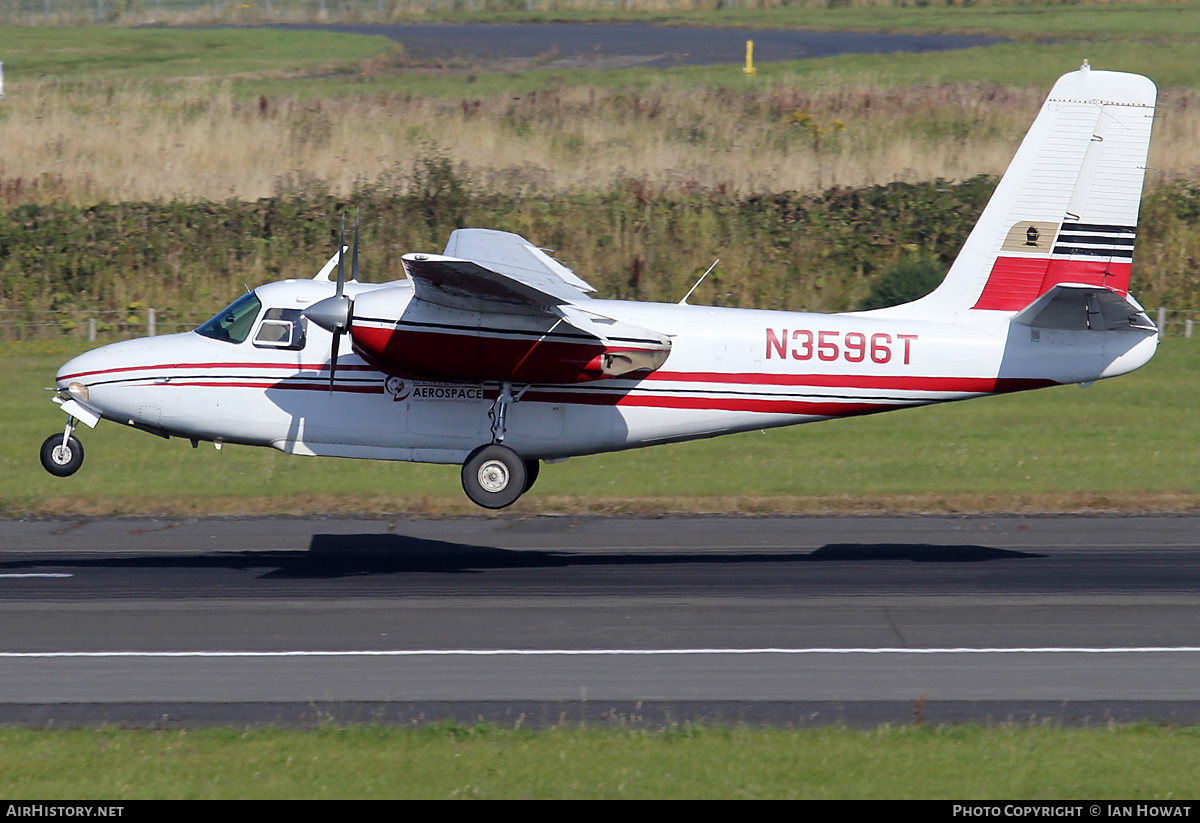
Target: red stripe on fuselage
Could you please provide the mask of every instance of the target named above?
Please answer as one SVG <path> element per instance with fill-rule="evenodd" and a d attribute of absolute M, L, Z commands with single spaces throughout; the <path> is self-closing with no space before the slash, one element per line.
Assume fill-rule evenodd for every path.
<path fill-rule="evenodd" d="M 821 402 L 789 399 L 706 397 L 624 394 L 613 392 L 559 392 L 530 390 L 524 399 L 532 402 L 557 403 L 573 405 L 608 406 L 763 413 L 831 417 L 859 415 L 899 408 L 911 403 L 863 402 Z"/>
<path fill-rule="evenodd" d="M 129 371 L 200 369 L 216 369 L 223 368 L 242 369 L 253 368 L 276 369 L 287 369 L 305 371 L 329 371 L 329 364 L 308 364 L 257 362 L 234 363 L 230 362 L 210 362 L 206 363 L 178 363 L 132 366 L 125 366 L 68 374 L 56 379 L 64 380 Z M 339 365 L 337 369 L 349 371 L 377 371 L 373 366 L 360 364 Z"/>
<path fill-rule="evenodd" d="M 368 394 L 381 394 L 385 392 L 381 385 L 335 385 L 331 388 L 328 383 L 289 383 L 281 381 L 276 383 L 240 381 L 189 381 L 185 382 L 172 382 L 164 385 L 171 387 L 179 386 L 186 387 L 215 387 L 258 388 L 270 390 L 286 390 L 331 391 Z"/>
<path fill-rule="evenodd" d="M 640 381 L 652 385 L 667 382 L 690 384 L 691 395 L 666 395 L 659 392 L 638 392 L 638 383 L 625 386 L 596 382 L 575 390 L 533 388 L 523 397 L 527 401 L 581 405 L 750 412 L 830 417 L 859 415 L 929 402 L 937 398 L 881 398 L 847 397 L 844 401 L 804 400 L 784 395 L 776 397 L 705 397 L 700 394 L 728 387 L 780 386 L 952 393 L 966 395 L 1005 393 L 1056 385 L 1054 380 L 1034 379 L 811 374 L 791 375 L 761 373 L 655 372 Z M 173 380 L 166 386 L 280 390 L 330 391 L 326 382 L 289 382 L 287 378 L 258 380 L 247 378 Z M 328 364 L 223 363 L 142 366 L 104 370 L 87 374 L 110 374 L 123 371 L 167 370 L 177 368 L 214 369 L 291 369 L 302 372 L 328 371 Z M 335 384 L 333 391 L 377 395 L 384 393 L 382 383 L 367 385 Z M 373 372 L 368 365 L 338 368 Z M 488 390 L 486 399 L 494 399 L 496 391 Z"/>
<path fill-rule="evenodd" d="M 1056 385 L 1055 381 L 1034 379 L 947 377 L 820 374 L 806 374 L 796 375 L 761 373 L 686 373 L 657 371 L 643 379 L 650 381 L 706 382 L 740 385 L 770 385 L 945 392 L 978 394 L 1011 392 Z"/>

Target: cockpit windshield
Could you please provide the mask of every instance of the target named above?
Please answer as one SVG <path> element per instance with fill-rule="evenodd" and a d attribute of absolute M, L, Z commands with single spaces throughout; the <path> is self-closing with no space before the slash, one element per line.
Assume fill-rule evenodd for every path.
<path fill-rule="evenodd" d="M 200 335 L 224 342 L 241 343 L 248 337 L 261 309 L 262 304 L 253 293 L 247 293 L 195 330 Z"/>

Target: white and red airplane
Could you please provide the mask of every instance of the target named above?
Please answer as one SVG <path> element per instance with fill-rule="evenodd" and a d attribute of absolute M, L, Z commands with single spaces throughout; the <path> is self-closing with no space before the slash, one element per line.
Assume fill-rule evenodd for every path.
<path fill-rule="evenodd" d="M 1092 70 L 1086 65 L 1058 80 L 943 284 L 921 300 L 881 310 L 835 314 L 794 313 L 595 299 L 592 287 L 527 240 L 513 234 L 472 228 L 454 231 L 443 254 L 404 254 L 407 280 L 376 285 L 358 282 L 357 229 L 349 281 L 343 275 L 345 244 L 313 280 L 269 283 L 247 293 L 193 332 L 115 343 L 73 358 L 58 371 L 56 400 L 70 417 L 64 431 L 44 441 L 40 459 L 49 472 L 65 477 L 79 469 L 84 454 L 73 430 L 106 419 L 166 437 L 272 447 L 291 454 L 461 464 L 464 491 L 487 509 L 509 506 L 534 484 L 540 461 L 551 463 L 577 456 L 1111 377 L 1142 367 L 1157 349 L 1158 330 L 1128 292 L 1138 213 L 1156 96 L 1154 83 L 1141 76 Z M 348 336 L 354 353 L 339 357 L 341 337 Z"/>

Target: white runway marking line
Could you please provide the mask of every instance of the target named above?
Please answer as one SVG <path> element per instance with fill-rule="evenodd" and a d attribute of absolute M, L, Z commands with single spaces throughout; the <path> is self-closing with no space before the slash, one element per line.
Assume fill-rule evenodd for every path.
<path fill-rule="evenodd" d="M 6 573 L 0 574 L 0 578 L 69 578 L 74 576 L 68 573 Z"/>
<path fill-rule="evenodd" d="M 277 658 L 300 657 L 408 657 L 431 656 L 441 657 L 566 656 L 769 655 L 869 655 L 892 654 L 904 655 L 967 654 L 1109 654 L 1200 653 L 1200 646 L 1175 647 L 1108 647 L 980 648 L 752 648 L 748 649 L 710 648 L 682 649 L 546 649 L 473 649 L 377 650 L 345 651 L 323 650 L 253 651 L 111 651 L 77 652 L 0 652 L 0 659 L 53 658 Z"/>

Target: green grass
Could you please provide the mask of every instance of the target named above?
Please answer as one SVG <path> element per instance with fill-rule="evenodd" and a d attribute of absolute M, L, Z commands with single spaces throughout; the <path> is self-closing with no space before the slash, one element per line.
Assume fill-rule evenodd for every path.
<path fill-rule="evenodd" d="M 318 31 L 289 31 L 262 29 L 137 30 L 112 28 L 6 27 L 0 27 L 0 50 L 9 84 L 40 80 L 65 80 L 99 82 L 170 79 L 188 77 L 218 78 L 244 74 L 283 75 L 360 71 L 363 60 L 380 57 L 398 49 L 395 43 L 383 37 L 338 34 Z"/>
<path fill-rule="evenodd" d="M 406 70 L 398 46 L 382 37 L 259 29 L 169 30 L 0 27 L 0 53 L 4 60 L 10 94 L 19 94 L 23 83 L 43 81 L 80 85 L 181 80 L 185 78 L 232 78 L 237 97 L 292 95 L 303 99 L 385 93 L 435 97 L 477 98 L 566 86 L 592 85 L 604 88 L 644 88 L 672 84 L 742 88 L 748 83 L 820 89 L 853 82 L 897 86 L 977 81 L 1049 87 L 1055 77 L 1078 66 L 1087 57 L 1096 68 L 1144 73 L 1161 86 L 1200 88 L 1200 40 L 1141 41 L 1132 39 L 1069 43 L 1018 42 L 984 48 L 910 55 L 853 55 L 759 65 L 758 78 L 743 78 L 739 66 L 698 66 L 667 69 L 498 71 L 468 64 L 442 71 Z M 1090 13 L 1103 19 L 1105 12 L 1091 7 Z M 1193 14 L 1200 14 L 1200 6 L 1189 6 Z"/>
<path fill-rule="evenodd" d="M 534 71 L 498 72 L 468 65 L 454 71 L 365 74 L 317 78 L 235 80 L 233 90 L 239 98 L 292 94 L 303 99 L 361 94 L 395 93 L 423 97 L 473 99 L 505 94 L 522 95 L 545 89 L 582 86 L 643 90 L 661 86 L 708 86 L 738 90 L 752 84 L 773 88 L 799 87 L 811 92 L 855 84 L 899 87 L 977 81 L 1007 85 L 1050 87 L 1061 74 L 1075 69 L 1087 58 L 1095 69 L 1144 73 L 1162 87 L 1200 88 L 1200 42 L 1134 42 L 1047 44 L 1020 42 L 963 50 L 904 55 L 902 60 L 890 55 L 855 55 L 757 64 L 758 76 L 746 79 L 738 65 L 635 68 L 607 71 L 550 68 Z"/>
<path fill-rule="evenodd" d="M 702 11 L 656 12 L 624 12 L 600 8 L 589 10 L 446 12 L 427 18 L 463 22 L 650 22 L 662 25 L 861 31 L 972 33 L 1025 38 L 1073 37 L 1094 39 L 1195 38 L 1195 20 L 1200 4 L 1192 0 L 1181 3 L 1068 4 L 1026 3 L 1003 6 L 949 7 L 885 6 L 829 9 L 811 8 L 722 9 Z"/>
<path fill-rule="evenodd" d="M 1194 412 L 1200 401 L 1200 341 L 1168 338 L 1153 361 L 1139 372 L 1082 389 L 1072 386 L 632 451 L 578 458 L 544 468 L 537 486 L 512 509 L 513 513 L 609 511 L 696 512 L 1194 510 L 1200 493 L 1200 436 Z M 457 467 L 289 456 L 272 450 L 230 446 L 217 453 L 208 443 L 193 451 L 185 440 L 166 441 L 107 422 L 80 433 L 88 458 L 78 475 L 63 480 L 42 471 L 36 454 L 43 439 L 61 428 L 66 419 L 43 390 L 67 354 L 43 353 L 52 343 L 6 344 L 0 366 L 7 387 L 0 400 L 6 431 L 0 446 L 0 511 L 6 514 L 338 512 L 477 512 L 462 495 Z"/>
<path fill-rule="evenodd" d="M 1170 38 L 1194 36 L 1192 18 L 1200 4 L 1192 0 L 1181 2 L 1136 2 L 1110 3 L 1099 0 L 1066 3 L 1055 0 L 1017 0 L 1013 2 L 978 2 L 964 8 L 961 0 L 937 0 L 919 3 L 902 0 L 853 1 L 854 8 L 824 8 L 852 3 L 811 0 L 786 7 L 760 8 L 773 3 L 751 0 L 727 3 L 716 0 L 678 0 L 666 3 L 592 1 L 587 9 L 577 0 L 569 0 L 570 9 L 556 0 L 536 0 L 531 12 L 523 0 L 478 0 L 476 12 L 462 2 L 440 2 L 432 15 L 426 0 L 387 3 L 383 22 L 646 22 L 664 25 L 794 29 L 988 33 L 1013 37 Z M 215 5 L 198 0 L 106 3 L 110 21 L 129 26 L 144 26 L 148 18 L 157 18 L 158 24 L 183 25 L 217 22 L 225 26 L 273 21 L 316 22 L 316 3 L 278 0 L 268 16 L 263 0 Z M 328 3 L 325 22 L 380 22 L 376 3 L 371 0 Z M 54 0 L 52 7 L 59 20 L 90 26 L 95 20 L 95 4 L 82 0 Z M 37 27 L 47 26 L 41 3 L 25 3 L 23 9 L 3 9 L 4 19 Z M 714 8 L 726 4 L 740 8 Z"/>
<path fill-rule="evenodd" d="M 871 730 L 676 726 L 655 730 L 557 728 L 544 731 L 435 725 L 412 729 L 388 727 L 332 727 L 313 732 L 215 729 L 156 731 L 83 730 L 73 731 L 0 730 L 0 798 L 87 800 L 265 798 L 812 798 L 1036 800 L 1178 800 L 1200 796 L 1200 733 L 1194 728 L 1139 726 L 1055 729 L 1042 726 L 882 727 Z"/>

